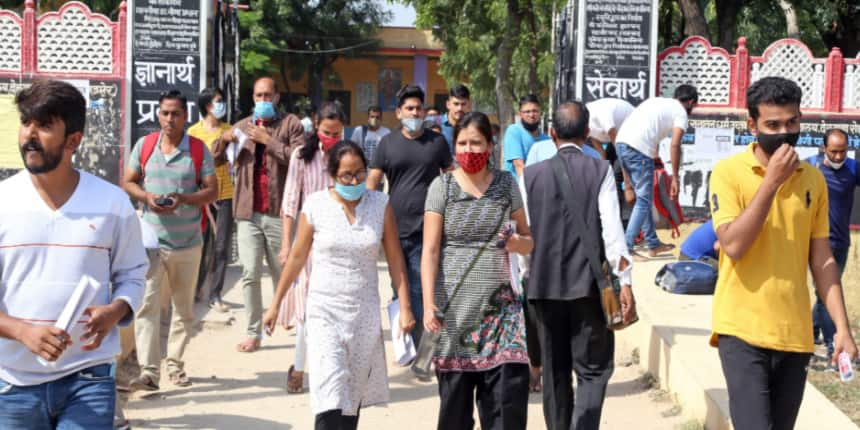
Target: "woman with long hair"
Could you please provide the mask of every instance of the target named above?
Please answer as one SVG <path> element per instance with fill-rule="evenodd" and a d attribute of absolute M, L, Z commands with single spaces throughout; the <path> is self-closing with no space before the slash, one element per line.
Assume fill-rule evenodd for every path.
<path fill-rule="evenodd" d="M 346 116 L 340 105 L 334 102 L 326 102 L 319 107 L 314 132 L 307 138 L 306 144 L 296 149 L 291 156 L 284 190 L 282 208 L 283 235 L 280 258 L 283 265 L 291 248 L 297 217 L 307 197 L 316 192 L 324 190 L 333 185 L 332 178 L 326 169 L 327 154 L 343 137 Z M 288 369 L 287 388 L 288 393 L 302 393 L 306 358 L 305 305 L 313 259 L 308 259 L 304 269 L 299 275 L 296 288 L 292 289 L 280 311 L 279 323 L 285 328 L 295 327 L 297 336 L 294 365 Z"/>
<path fill-rule="evenodd" d="M 483 113 L 471 112 L 460 118 L 454 130 L 454 149 L 458 168 L 435 179 L 428 191 L 425 208 L 423 250 L 421 266 L 425 330 L 440 333 L 434 359 L 439 387 L 440 401 L 438 429 L 473 429 L 473 399 L 477 398 L 478 412 L 482 429 L 525 429 L 529 388 L 529 373 L 522 291 L 510 278 L 509 252 L 525 255 L 531 252 L 533 245 L 520 193 L 512 175 L 487 167 L 493 148 L 492 131 L 489 119 Z M 510 220 L 516 223 L 516 229 L 510 229 Z"/>
<path fill-rule="evenodd" d="M 404 261 L 393 211 L 384 193 L 366 189 L 367 167 L 362 148 L 350 141 L 342 141 L 330 150 L 327 161 L 327 171 L 334 186 L 312 194 L 305 199 L 300 215 L 296 238 L 288 257 L 271 306 L 264 319 L 264 325 L 270 335 L 274 328 L 282 301 L 309 259 L 313 260 L 314 268 L 310 275 L 305 317 L 310 371 L 310 395 L 316 430 L 353 430 L 357 428 L 359 408 L 389 401 L 389 396 L 381 318 L 377 268 L 377 261 L 381 244 L 387 258 L 390 276 L 402 297 L 409 297 Z M 408 303 L 401 301 L 400 328 L 407 333 L 415 323 Z"/>

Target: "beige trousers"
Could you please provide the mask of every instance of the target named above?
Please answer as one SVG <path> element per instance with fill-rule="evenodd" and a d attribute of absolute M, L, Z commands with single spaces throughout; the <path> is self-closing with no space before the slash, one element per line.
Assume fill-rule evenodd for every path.
<path fill-rule="evenodd" d="M 158 249 L 156 258 L 151 258 L 151 266 L 147 278 L 143 301 L 135 319 L 135 333 L 138 358 L 141 368 L 141 374 L 150 376 L 155 384 L 159 381 L 161 354 L 161 296 L 169 297 L 172 307 L 172 318 L 168 340 L 166 356 L 168 375 L 184 369 L 183 354 L 191 336 L 194 319 L 194 297 L 202 249 L 202 245 L 189 248 L 176 250 Z"/>

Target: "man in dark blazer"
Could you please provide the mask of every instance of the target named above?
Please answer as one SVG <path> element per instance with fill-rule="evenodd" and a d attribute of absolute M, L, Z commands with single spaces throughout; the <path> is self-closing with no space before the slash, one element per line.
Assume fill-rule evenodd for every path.
<path fill-rule="evenodd" d="M 597 281 L 590 270 L 589 258 L 607 261 L 622 285 L 620 299 L 625 321 L 629 321 L 635 313 L 635 303 L 631 287 L 631 260 L 625 242 L 613 173 L 605 160 L 598 160 L 583 154 L 581 149 L 587 139 L 589 116 L 587 108 L 581 102 L 569 102 L 561 105 L 555 113 L 550 133 L 558 148 L 558 155 L 567 175 L 556 174 L 553 158 L 525 168 L 524 173 L 528 212 L 535 245 L 527 294 L 536 310 L 544 369 L 544 416 L 548 430 L 581 430 L 598 429 L 607 384 L 613 371 L 614 335 L 607 327 L 600 300 Z M 578 383 L 575 408 L 571 373 L 576 372 Z M 561 187 L 570 187 L 569 201 Z"/>

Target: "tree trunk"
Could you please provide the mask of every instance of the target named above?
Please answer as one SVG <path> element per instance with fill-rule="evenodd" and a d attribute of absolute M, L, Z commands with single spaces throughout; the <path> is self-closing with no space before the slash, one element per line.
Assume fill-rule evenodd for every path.
<path fill-rule="evenodd" d="M 529 61 L 528 86 L 530 94 L 539 94 L 540 90 L 537 70 L 539 54 L 538 39 L 538 35 L 536 27 L 536 19 L 534 11 L 534 5 L 532 1 L 528 1 L 528 5 L 524 9 L 525 18 L 527 23 L 530 34 L 529 43 Z"/>
<path fill-rule="evenodd" d="M 709 39 L 709 30 L 698 0 L 680 0 L 681 8 L 683 14 L 685 18 L 684 36 L 687 37 L 699 35 Z"/>
<path fill-rule="evenodd" d="M 318 108 L 322 101 L 322 94 L 323 90 L 322 85 L 323 68 L 321 62 L 316 58 L 311 64 L 309 70 L 308 95 L 311 102 L 314 107 Z"/>
<path fill-rule="evenodd" d="M 518 0 L 507 0 L 508 8 L 508 14 L 506 19 L 504 32 L 500 43 L 497 49 L 497 63 L 495 87 L 496 93 L 499 119 L 503 136 L 506 127 L 514 121 L 513 103 L 514 97 L 511 79 L 511 65 L 516 42 L 519 37 L 522 18 Z"/>
<path fill-rule="evenodd" d="M 715 6 L 718 31 L 718 36 L 717 45 L 732 53 L 736 40 L 737 22 L 737 18 L 743 6 L 743 0 L 716 0 Z"/>
<path fill-rule="evenodd" d="M 660 29 L 663 45 L 660 49 L 661 50 L 673 45 L 674 43 L 672 23 L 674 15 L 674 0 L 665 0 L 660 2 L 659 30 Z"/>
<path fill-rule="evenodd" d="M 787 38 L 800 39 L 800 32 L 796 10 L 794 6 L 787 0 L 779 0 L 779 4 L 785 15 L 787 34 Z"/>

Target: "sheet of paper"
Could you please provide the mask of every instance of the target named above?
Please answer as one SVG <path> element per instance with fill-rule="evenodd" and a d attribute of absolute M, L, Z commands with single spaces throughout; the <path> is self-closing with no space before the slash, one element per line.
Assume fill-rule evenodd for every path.
<path fill-rule="evenodd" d="M 92 304 L 101 286 L 99 282 L 89 276 L 84 275 L 79 282 L 60 314 L 54 326 L 63 330 L 73 338 L 75 343 L 72 347 L 80 347 L 81 343 L 77 338 L 85 331 L 78 330 L 76 325 L 83 317 L 85 309 Z M 42 364 L 49 367 L 55 367 L 57 362 L 49 362 L 38 356 L 38 361 Z"/>
<path fill-rule="evenodd" d="M 394 356 L 399 365 L 405 366 L 412 362 L 416 356 L 416 349 L 411 334 L 402 332 L 399 321 L 400 313 L 400 309 L 399 300 L 393 300 L 388 306 L 388 310 L 392 342 L 394 350 Z"/>
<path fill-rule="evenodd" d="M 237 139 L 237 142 L 231 142 L 226 148 L 226 155 L 229 162 L 232 166 L 241 148 L 249 137 L 239 128 L 234 128 L 233 131 Z"/>

